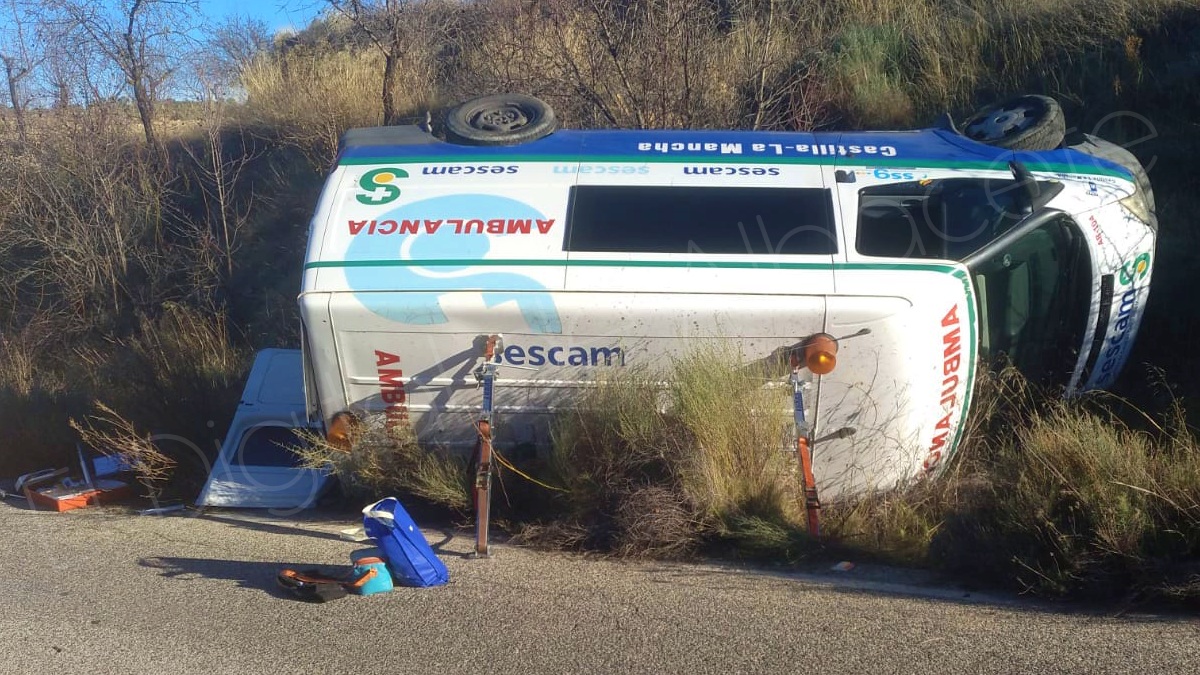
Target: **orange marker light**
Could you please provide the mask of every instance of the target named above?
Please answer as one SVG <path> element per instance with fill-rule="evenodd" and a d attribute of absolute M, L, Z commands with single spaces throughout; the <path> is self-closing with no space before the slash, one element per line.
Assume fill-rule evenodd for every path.
<path fill-rule="evenodd" d="M 326 436 L 327 443 L 335 449 L 345 452 L 350 452 L 352 445 L 352 438 L 355 426 L 357 421 L 353 415 L 347 412 L 340 412 L 333 417 L 329 425 Z"/>
<path fill-rule="evenodd" d="M 838 343 L 831 335 L 820 333 L 812 336 L 805 341 L 804 351 L 805 355 L 805 365 L 813 373 L 817 375 L 824 375 L 833 371 L 836 366 L 836 354 L 838 350 Z"/>

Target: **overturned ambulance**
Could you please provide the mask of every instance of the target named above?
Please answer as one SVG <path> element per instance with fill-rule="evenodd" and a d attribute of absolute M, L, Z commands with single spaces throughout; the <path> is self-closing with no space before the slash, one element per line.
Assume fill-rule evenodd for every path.
<path fill-rule="evenodd" d="M 474 378 L 488 336 L 503 335 L 493 355 L 503 381 L 495 392 L 496 444 L 548 443 L 547 422 L 592 380 L 639 363 L 652 366 L 712 339 L 728 342 L 749 362 L 823 341 L 832 347 L 801 371 L 802 407 L 817 485 L 825 497 L 890 486 L 941 470 L 956 450 L 980 365 L 1002 355 L 1032 377 L 1070 393 L 1111 384 L 1125 361 L 1146 303 L 1156 235 L 1152 196 L 1140 166 L 1127 152 L 1093 137 L 1064 148 L 1061 111 L 1048 98 L 1023 97 L 976 115 L 963 127 L 904 132 L 554 131 L 551 111 L 527 96 L 484 98 L 451 114 L 448 143 L 412 126 L 349 131 L 312 220 L 300 302 L 308 415 L 334 428 L 349 416 L 409 424 L 431 445 L 471 450 L 484 395 Z"/>

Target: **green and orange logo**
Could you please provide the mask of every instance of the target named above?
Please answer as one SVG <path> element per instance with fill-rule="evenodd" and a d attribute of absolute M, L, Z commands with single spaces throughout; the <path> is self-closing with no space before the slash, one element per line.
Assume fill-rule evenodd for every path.
<path fill-rule="evenodd" d="M 390 203 L 396 200 L 401 194 L 400 188 L 395 184 L 399 179 L 408 177 L 408 173 L 402 169 L 394 168 L 383 168 L 370 171 L 363 175 L 358 184 L 362 192 L 356 195 L 357 202 L 366 205 L 381 205 Z"/>
<path fill-rule="evenodd" d="M 1127 263 L 1122 266 L 1119 273 L 1119 280 L 1122 286 L 1131 284 L 1136 280 L 1144 278 L 1149 270 L 1151 257 L 1149 252 L 1144 252 L 1136 257 L 1131 263 Z"/>

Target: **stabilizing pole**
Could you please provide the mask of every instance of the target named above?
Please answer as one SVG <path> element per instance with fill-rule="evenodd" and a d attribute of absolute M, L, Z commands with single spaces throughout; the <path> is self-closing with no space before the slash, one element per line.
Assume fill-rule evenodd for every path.
<path fill-rule="evenodd" d="M 483 395 L 481 414 L 476 424 L 479 440 L 479 452 L 474 487 L 474 492 L 476 511 L 476 533 L 475 554 L 482 557 L 489 555 L 488 546 L 490 519 L 490 508 L 492 485 L 492 430 L 493 396 L 497 366 L 494 360 L 497 345 L 501 339 L 499 335 L 491 335 L 486 338 L 483 351 L 483 362 L 473 373 L 482 387 Z"/>
<path fill-rule="evenodd" d="M 802 361 L 797 354 L 793 354 L 791 360 L 792 369 L 791 382 L 793 389 L 794 423 L 795 446 L 802 474 L 804 498 L 807 517 L 807 527 L 809 535 L 815 538 L 820 536 L 820 511 L 821 507 L 812 468 L 812 458 L 809 443 L 809 429 L 804 414 L 804 407 L 802 391 L 804 384 L 800 374 Z"/>

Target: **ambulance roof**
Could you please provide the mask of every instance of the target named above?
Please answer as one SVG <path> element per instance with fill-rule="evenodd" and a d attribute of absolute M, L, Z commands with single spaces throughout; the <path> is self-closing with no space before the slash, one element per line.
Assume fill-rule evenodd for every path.
<path fill-rule="evenodd" d="M 875 132 L 785 132 L 633 130 L 561 130 L 535 141 L 512 146 L 468 146 L 444 142 L 411 126 L 352 129 L 343 136 L 339 162 L 342 166 L 403 163 L 490 162 L 688 162 L 946 168 L 1008 171 L 1008 161 L 1017 160 L 1033 171 L 1114 176 L 1129 179 L 1129 172 L 1117 164 L 1070 149 L 1043 151 L 1012 151 L 972 141 L 952 131 L 941 129 Z"/>

